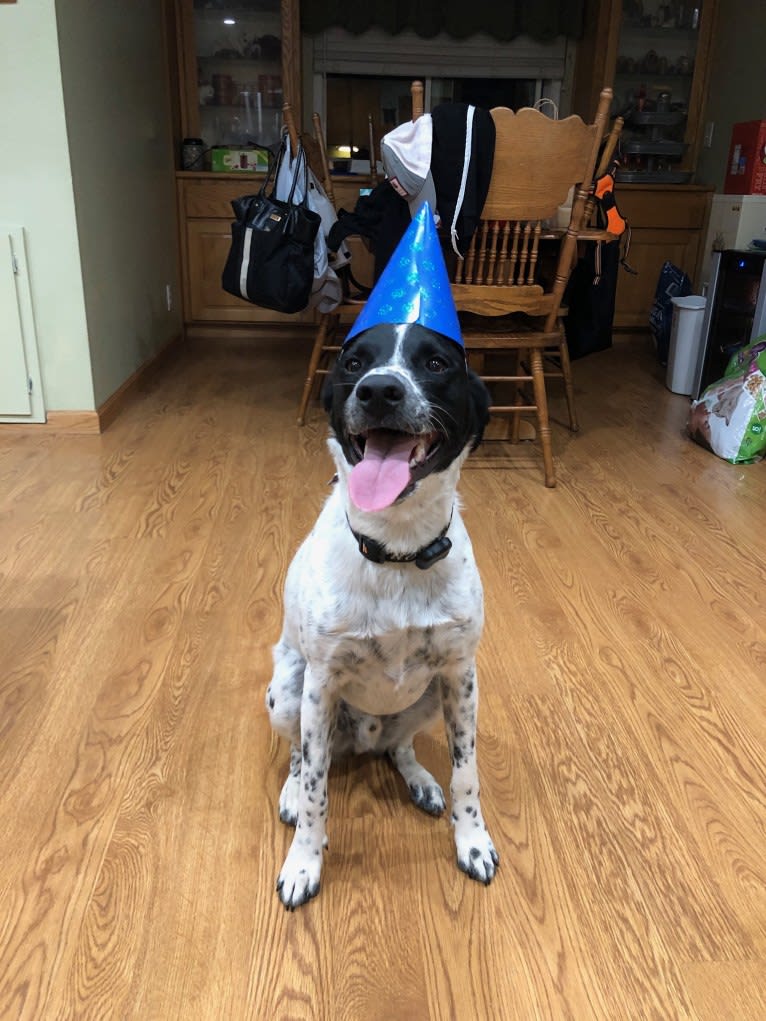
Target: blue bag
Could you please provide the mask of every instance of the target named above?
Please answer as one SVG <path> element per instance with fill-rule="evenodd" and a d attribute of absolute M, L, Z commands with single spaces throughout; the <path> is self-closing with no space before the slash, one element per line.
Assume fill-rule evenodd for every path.
<path fill-rule="evenodd" d="M 685 296 L 691 294 L 692 290 L 691 280 L 685 272 L 667 260 L 661 270 L 656 290 L 654 303 L 650 312 L 649 321 L 650 328 L 655 341 L 657 356 L 661 365 L 666 366 L 668 360 L 673 311 L 672 298 Z"/>

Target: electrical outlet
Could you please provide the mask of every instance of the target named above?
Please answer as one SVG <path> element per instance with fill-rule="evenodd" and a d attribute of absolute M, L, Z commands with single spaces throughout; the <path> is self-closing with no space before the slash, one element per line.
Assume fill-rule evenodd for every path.
<path fill-rule="evenodd" d="M 714 130 L 714 121 L 706 122 L 704 134 L 704 146 L 708 148 L 712 147 L 713 138 Z"/>
<path fill-rule="evenodd" d="M 172 285 L 168 282 L 165 286 L 165 290 L 166 306 L 168 312 L 171 312 L 173 309 L 173 292 Z"/>

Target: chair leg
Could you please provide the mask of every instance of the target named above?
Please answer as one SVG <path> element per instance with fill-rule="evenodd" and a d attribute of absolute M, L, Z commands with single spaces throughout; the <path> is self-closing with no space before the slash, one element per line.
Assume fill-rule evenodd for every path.
<path fill-rule="evenodd" d="M 305 417 L 318 367 L 331 325 L 334 318 L 331 313 L 322 313 L 316 339 L 311 354 L 306 378 L 302 394 L 298 416 L 298 425 L 303 426 L 305 422 Z"/>
<path fill-rule="evenodd" d="M 514 413 L 511 417 L 511 426 L 510 441 L 515 444 L 519 442 L 520 434 L 520 425 L 521 413 Z M 521 375 L 521 365 L 523 353 L 521 350 L 515 350 L 515 362 L 513 368 L 514 375 Z M 514 405 L 519 406 L 525 404 L 520 385 L 518 382 L 515 384 Z"/>
<path fill-rule="evenodd" d="M 569 418 L 569 427 L 571 432 L 577 432 L 579 428 L 576 412 L 573 383 L 571 369 L 571 365 L 565 336 L 562 336 L 559 346 L 559 352 L 565 389 Z"/>
<path fill-rule="evenodd" d="M 543 360 L 541 348 L 531 348 L 530 353 L 531 368 L 537 413 L 538 424 L 544 464 L 545 485 L 550 488 L 556 485 L 552 453 L 550 428 L 549 423 L 545 382 L 543 370 Z"/>

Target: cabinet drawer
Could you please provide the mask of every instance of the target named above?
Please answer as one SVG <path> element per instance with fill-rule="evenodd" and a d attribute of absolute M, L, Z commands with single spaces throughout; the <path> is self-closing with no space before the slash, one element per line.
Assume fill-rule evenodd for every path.
<path fill-rule="evenodd" d="M 231 201 L 239 196 L 257 193 L 262 185 L 263 178 L 248 175 L 241 180 L 223 180 L 219 182 L 207 180 L 193 181 L 183 181 L 183 207 L 185 215 L 190 218 L 233 219 Z"/>
<path fill-rule="evenodd" d="M 652 191 L 646 188 L 634 191 L 628 186 L 617 183 L 615 190 L 615 195 L 619 209 L 632 226 L 642 228 L 703 230 L 705 226 L 710 193 L 706 191 L 685 192 L 681 191 L 661 190 Z"/>
<path fill-rule="evenodd" d="M 197 180 L 183 179 L 183 211 L 188 218 L 232 218 L 231 200 L 245 194 L 253 194 L 258 192 L 263 182 L 263 175 L 256 176 L 248 174 L 240 180 L 224 179 L 217 181 L 208 178 Z M 359 197 L 361 188 L 369 187 L 369 179 L 356 177 L 346 179 L 337 177 L 333 181 L 333 189 L 337 208 L 353 209 Z"/>

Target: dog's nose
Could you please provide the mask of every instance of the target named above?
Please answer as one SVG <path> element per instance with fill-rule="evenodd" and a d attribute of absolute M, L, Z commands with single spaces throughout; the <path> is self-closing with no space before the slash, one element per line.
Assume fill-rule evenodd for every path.
<path fill-rule="evenodd" d="M 395 376 L 391 374 L 373 374 L 364 378 L 358 385 L 356 391 L 357 400 L 370 415 L 381 416 L 395 408 L 401 403 L 405 396 L 405 390 L 401 381 Z"/>

